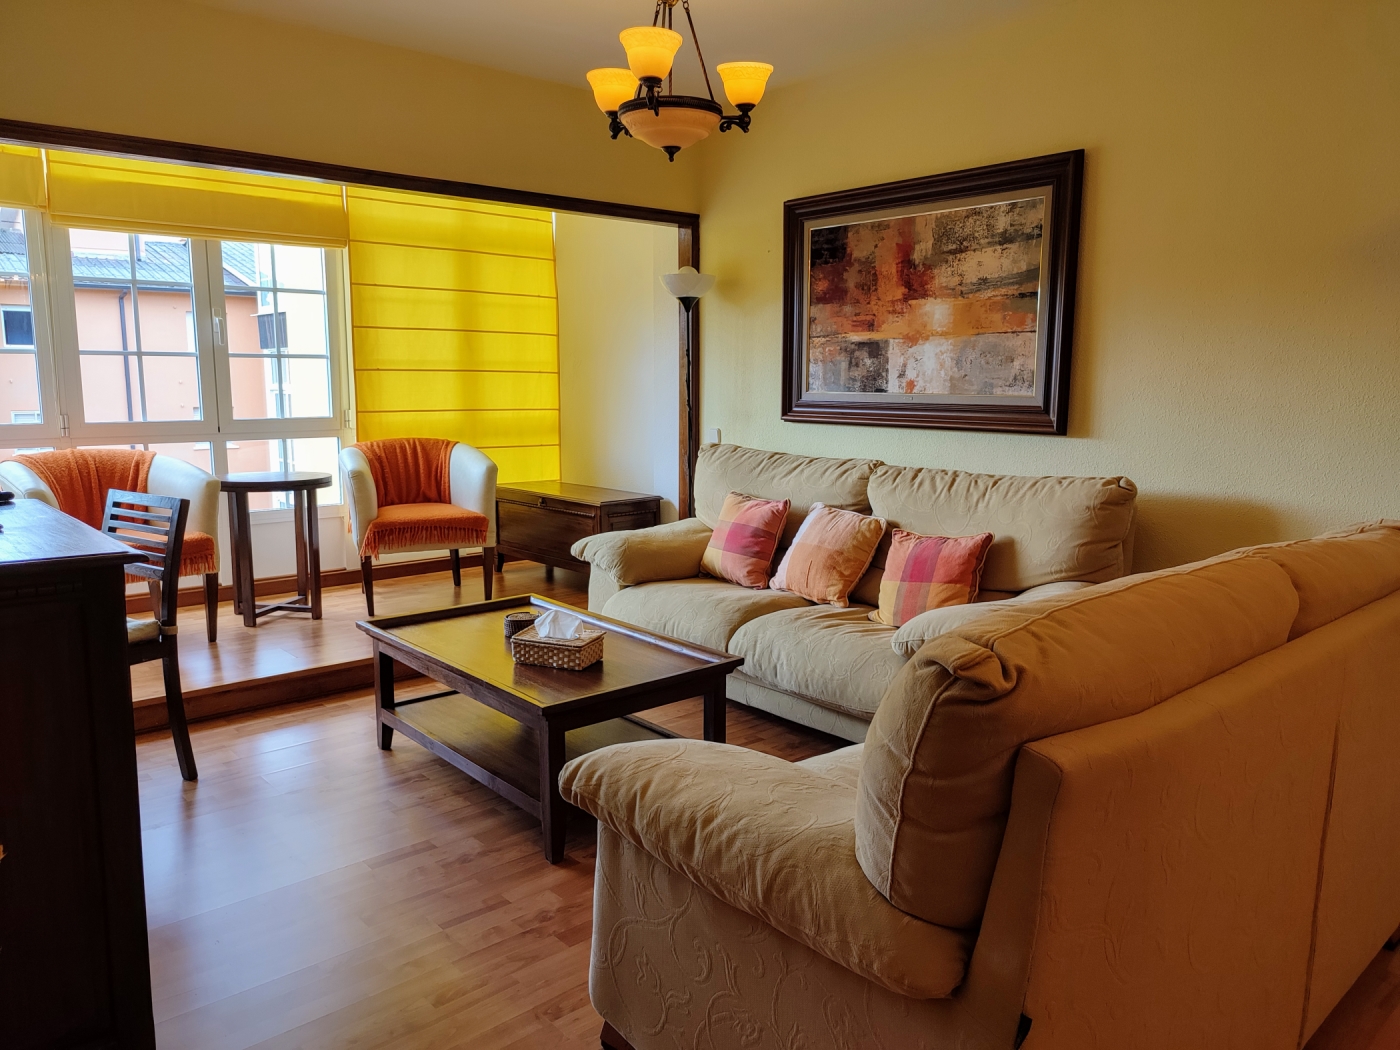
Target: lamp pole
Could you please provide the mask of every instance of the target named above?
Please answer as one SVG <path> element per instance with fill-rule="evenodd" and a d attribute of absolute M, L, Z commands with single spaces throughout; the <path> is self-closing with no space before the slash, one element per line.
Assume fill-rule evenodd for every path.
<path fill-rule="evenodd" d="M 694 349 L 692 345 L 693 312 L 700 299 L 714 286 L 714 275 L 700 273 L 690 266 L 684 266 L 677 272 L 660 276 L 662 283 L 679 302 L 685 314 L 683 367 L 686 411 L 686 466 L 689 476 L 693 476 L 697 447 L 695 436 L 698 431 L 698 411 L 692 381 L 692 362 Z M 688 506 L 682 509 L 688 515 L 693 514 L 693 485 L 688 485 Z"/>

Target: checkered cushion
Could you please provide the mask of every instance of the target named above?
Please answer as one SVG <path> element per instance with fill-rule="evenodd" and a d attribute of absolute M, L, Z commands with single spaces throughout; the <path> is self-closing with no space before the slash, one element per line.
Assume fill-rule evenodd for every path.
<path fill-rule="evenodd" d="M 880 587 L 878 608 L 870 618 L 897 628 L 919 614 L 933 609 L 970 603 L 977 594 L 984 562 L 993 540 L 991 532 L 955 538 L 921 535 L 896 528 L 891 532 L 891 545 Z"/>
<path fill-rule="evenodd" d="M 764 500 L 732 492 L 725 498 L 717 526 L 702 557 L 701 566 L 706 573 L 745 587 L 762 589 L 767 586 L 773 558 L 785 524 L 790 501 Z"/>
<path fill-rule="evenodd" d="M 849 593 L 869 567 L 886 529 L 886 520 L 832 507 L 819 502 L 813 504 L 773 577 L 771 585 L 773 589 L 794 593 L 815 602 L 841 607 L 847 606 Z"/>

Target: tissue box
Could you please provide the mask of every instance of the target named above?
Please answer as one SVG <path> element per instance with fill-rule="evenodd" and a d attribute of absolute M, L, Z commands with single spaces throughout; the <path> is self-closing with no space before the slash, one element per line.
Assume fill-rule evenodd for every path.
<path fill-rule="evenodd" d="M 606 631 L 582 627 L 580 637 L 573 639 L 548 639 L 540 637 L 536 628 L 532 625 L 510 637 L 513 658 L 517 663 L 572 670 L 583 670 L 602 658 Z"/>

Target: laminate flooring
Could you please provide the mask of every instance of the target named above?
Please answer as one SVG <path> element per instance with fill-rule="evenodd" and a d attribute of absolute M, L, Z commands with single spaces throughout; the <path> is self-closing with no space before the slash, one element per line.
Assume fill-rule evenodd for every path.
<path fill-rule="evenodd" d="M 587 997 L 595 830 L 590 822 L 571 821 L 565 862 L 553 867 L 543 860 L 538 822 L 410 741 L 398 737 L 390 753 L 376 747 L 371 691 L 201 723 L 191 731 L 202 778 L 194 785 L 181 781 L 167 732 L 143 734 L 138 743 L 147 901 L 159 1050 L 388 1048 L 596 1048 L 600 1022 Z M 792 759 L 823 753 L 846 742 L 731 704 L 729 741 Z M 685 735 L 700 735 L 700 701 L 688 701 L 649 712 L 647 717 Z"/>

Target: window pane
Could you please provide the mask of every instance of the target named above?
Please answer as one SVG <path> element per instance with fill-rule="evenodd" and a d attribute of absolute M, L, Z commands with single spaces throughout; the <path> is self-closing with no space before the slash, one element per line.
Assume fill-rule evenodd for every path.
<path fill-rule="evenodd" d="M 30 298 L 28 253 L 23 213 L 17 209 L 0 208 L 0 425 L 42 423 L 42 416 L 38 378 L 38 359 L 35 350 L 34 324 Z"/>
<path fill-rule="evenodd" d="M 135 355 L 109 354 L 83 354 L 79 357 L 85 420 L 89 422 L 115 422 L 140 420 L 139 384 Z"/>
<path fill-rule="evenodd" d="M 147 443 L 146 448 L 158 454 L 182 460 L 211 473 L 213 472 L 212 453 L 212 444 L 208 441 L 188 443 Z"/>
<path fill-rule="evenodd" d="M 78 335 L 85 416 L 89 422 L 193 420 L 203 419 L 196 348 L 190 244 L 189 239 L 154 235 L 132 235 L 77 229 L 69 231 Z"/>
<path fill-rule="evenodd" d="M 145 419 L 151 421 L 190 420 L 200 418 L 197 359 L 192 356 L 158 356 L 144 355 L 142 361 L 146 396 Z"/>
<path fill-rule="evenodd" d="M 225 290 L 225 309 L 228 325 L 228 344 L 230 352 L 236 354 L 260 354 L 273 348 L 264 345 L 265 323 L 261 318 L 273 315 L 271 293 L 266 294 L 266 305 L 259 301 L 265 297 L 255 292 L 245 290 L 240 292 Z"/>
<path fill-rule="evenodd" d="M 276 287 L 286 289 L 313 290 L 325 291 L 324 253 L 321 249 L 278 245 L 274 249 Z"/>
<path fill-rule="evenodd" d="M 52 450 L 52 446 L 37 446 L 35 447 L 0 448 L 0 461 L 4 461 L 12 458 L 17 455 L 28 454 Z"/>
<path fill-rule="evenodd" d="M 258 357 L 234 357 L 230 356 L 230 386 L 234 417 L 240 419 L 262 419 L 279 417 L 277 398 L 278 384 L 276 374 L 280 366 L 280 361 Z"/>
<path fill-rule="evenodd" d="M 294 354 L 327 356 L 329 352 L 327 333 L 325 295 L 321 293 L 300 293 L 278 292 L 276 297 L 279 322 L 277 326 L 281 341 L 280 348 Z"/>
<path fill-rule="evenodd" d="M 339 439 L 334 437 L 229 441 L 226 445 L 230 472 L 291 470 L 296 471 L 315 471 L 330 474 L 333 480 L 331 488 L 317 490 L 318 505 L 339 504 L 341 500 L 338 462 Z M 249 495 L 251 510 L 288 509 L 293 508 L 293 496 L 288 493 L 255 493 Z"/>
<path fill-rule="evenodd" d="M 287 416 L 296 418 L 313 417 L 328 417 L 331 411 L 330 400 L 329 361 L 322 359 L 291 358 L 285 360 L 283 384 L 286 395 Z"/>

